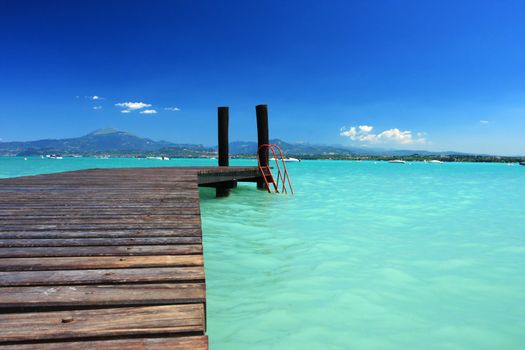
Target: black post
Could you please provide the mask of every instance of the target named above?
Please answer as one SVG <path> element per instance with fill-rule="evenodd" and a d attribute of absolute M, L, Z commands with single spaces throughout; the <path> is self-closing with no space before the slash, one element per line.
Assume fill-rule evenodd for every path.
<path fill-rule="evenodd" d="M 229 166 L 229 142 L 228 137 L 229 115 L 229 107 L 218 107 L 218 166 Z"/>
<path fill-rule="evenodd" d="M 229 115 L 229 107 L 218 107 L 218 166 L 229 166 L 229 142 L 228 137 Z M 234 185 L 230 183 L 226 183 L 216 186 L 216 197 L 225 197 L 229 195 L 230 189 Z"/>
<path fill-rule="evenodd" d="M 257 125 L 258 139 L 258 147 L 264 144 L 269 144 L 268 117 L 268 109 L 267 105 L 257 105 L 256 108 Z M 262 166 L 268 166 L 268 149 L 261 153 L 261 157 L 260 161 Z M 264 183 L 262 179 L 257 181 L 257 189 L 264 189 Z"/>

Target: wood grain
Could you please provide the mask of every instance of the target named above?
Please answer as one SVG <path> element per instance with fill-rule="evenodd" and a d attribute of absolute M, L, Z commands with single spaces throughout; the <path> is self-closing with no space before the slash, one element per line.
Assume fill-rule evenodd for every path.
<path fill-rule="evenodd" d="M 74 342 L 46 343 L 10 345 L 0 345 L 0 350 L 84 350 L 88 349 L 93 350 L 165 350 L 169 349 L 176 350 L 203 350 L 208 349 L 208 336 L 185 336 L 183 337 L 149 338 L 109 340 Z"/>
<path fill-rule="evenodd" d="M 200 281 L 204 280 L 204 271 L 202 266 L 200 267 L 167 267 L 145 268 L 109 269 L 71 270 L 35 271 L 16 271 L 0 272 L 0 287 L 7 286 L 72 285 L 79 284 L 122 283 L 151 282 L 195 281 Z"/>
<path fill-rule="evenodd" d="M 79 310 L 56 312 L 48 312 L 9 314 L 0 314 L 0 323 L 2 327 L 0 335 L 0 341 L 4 342 L 25 340 L 29 337 L 33 340 L 56 339 L 70 339 L 86 337 L 120 336 L 129 335 L 162 334 L 194 332 L 204 332 L 204 305 L 200 304 L 192 304 L 140 307 L 110 308 L 87 310 Z"/>
<path fill-rule="evenodd" d="M 158 284 L 121 284 L 59 286 L 1 287 L 0 292 L 2 296 L 0 300 L 0 307 L 5 308 L 21 307 L 80 306 L 130 305 L 196 303 L 205 303 L 205 283 L 160 283 Z"/>
<path fill-rule="evenodd" d="M 0 258 L 0 271 L 30 271 L 80 269 L 100 269 L 123 268 L 162 267 L 203 266 L 203 259 L 202 255 L 160 255 L 158 256 L 135 256 L 123 257 L 119 256 L 99 257 L 70 257 L 48 258 Z"/>

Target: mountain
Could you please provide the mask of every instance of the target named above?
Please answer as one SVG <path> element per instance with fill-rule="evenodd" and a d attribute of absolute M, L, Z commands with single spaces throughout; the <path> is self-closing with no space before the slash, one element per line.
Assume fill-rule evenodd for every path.
<path fill-rule="evenodd" d="M 342 146 L 337 146 L 315 145 L 303 143 L 289 143 L 279 139 L 272 139 L 268 141 L 273 144 L 277 144 L 286 154 L 299 156 L 329 155 L 333 155 L 337 154 L 342 155 L 357 155 L 364 154 L 363 149 L 355 148 L 346 148 Z M 257 142 L 251 142 L 238 141 L 230 143 L 229 150 L 231 154 L 244 155 L 254 155 L 257 151 Z"/>
<path fill-rule="evenodd" d="M 55 154 L 70 155 L 74 154 L 89 155 L 107 153 L 123 156 L 164 155 L 175 157 L 215 157 L 217 148 L 206 148 L 201 145 L 189 144 L 177 144 L 165 141 L 156 141 L 114 129 L 100 129 L 78 138 L 56 139 L 48 139 L 24 142 L 0 142 L 0 155 L 18 155 L 22 156 L 33 155 Z M 392 150 L 376 148 L 352 147 L 337 145 L 317 145 L 305 143 L 291 143 L 278 139 L 271 139 L 270 143 L 278 144 L 286 155 L 304 158 L 356 158 L 369 156 L 374 157 L 396 157 L 419 156 L 427 157 L 436 156 L 469 156 L 468 154 L 453 152 L 432 152 L 417 150 Z M 237 141 L 230 143 L 229 149 L 231 156 L 254 156 L 257 152 L 257 142 L 249 142 Z"/>
<path fill-rule="evenodd" d="M 76 138 L 58 139 L 48 139 L 24 142 L 4 142 L 0 143 L 0 155 L 35 155 L 55 153 L 66 154 L 85 154 L 101 152 L 114 152 L 131 151 L 140 152 L 157 151 L 164 148 L 173 147 L 177 147 L 178 145 L 165 141 L 156 141 L 146 138 L 142 138 L 126 132 L 113 129 L 99 129 L 84 136 Z"/>
<path fill-rule="evenodd" d="M 305 143 L 289 143 L 279 139 L 272 139 L 269 143 L 276 144 L 282 149 L 285 154 L 292 156 L 305 157 L 315 157 L 324 156 L 322 157 L 339 156 L 410 156 L 414 155 L 427 156 L 439 156 L 468 155 L 470 154 L 455 152 L 435 152 L 420 150 L 398 150 L 377 148 L 359 147 L 354 147 L 338 145 L 317 145 Z M 257 142 L 245 142 L 237 141 L 230 143 L 230 153 L 234 155 L 254 155 L 257 151 Z"/>

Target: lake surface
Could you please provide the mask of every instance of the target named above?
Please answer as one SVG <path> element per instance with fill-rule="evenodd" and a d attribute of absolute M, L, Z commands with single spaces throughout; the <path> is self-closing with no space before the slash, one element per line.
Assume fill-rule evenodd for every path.
<path fill-rule="evenodd" d="M 525 349 L 525 167 L 516 165 L 456 163 L 452 164 L 361 162 L 339 161 L 304 161 L 288 165 L 296 192 L 296 196 L 272 195 L 254 189 L 254 184 L 241 184 L 228 198 L 215 199 L 213 190 L 201 189 L 201 196 L 208 302 L 208 333 L 212 349 Z M 172 160 L 67 158 L 60 160 L 33 158 L 0 157 L 0 178 L 94 167 L 125 167 L 191 165 L 215 165 L 216 161 L 183 159 Z M 231 165 L 256 165 L 253 160 L 234 160 Z"/>

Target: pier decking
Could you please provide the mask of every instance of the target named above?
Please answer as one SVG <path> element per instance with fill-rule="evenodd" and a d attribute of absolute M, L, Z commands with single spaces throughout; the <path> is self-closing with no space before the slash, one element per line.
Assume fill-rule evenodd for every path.
<path fill-rule="evenodd" d="M 237 181 L 255 181 L 260 178 L 257 167 L 176 167 L 166 168 L 95 169 L 0 180 L 0 349 L 207 349 L 205 281 L 198 186 L 228 186 Z"/>

